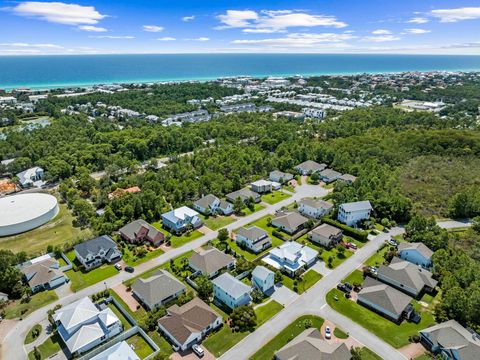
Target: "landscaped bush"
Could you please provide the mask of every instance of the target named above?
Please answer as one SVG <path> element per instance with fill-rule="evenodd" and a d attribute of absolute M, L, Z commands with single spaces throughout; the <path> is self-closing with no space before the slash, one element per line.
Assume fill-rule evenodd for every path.
<path fill-rule="evenodd" d="M 332 225 L 341 229 L 345 235 L 350 236 L 360 241 L 365 242 L 368 240 L 368 232 L 361 230 L 355 229 L 339 222 L 330 218 L 326 217 L 321 220 L 325 223 Z"/>

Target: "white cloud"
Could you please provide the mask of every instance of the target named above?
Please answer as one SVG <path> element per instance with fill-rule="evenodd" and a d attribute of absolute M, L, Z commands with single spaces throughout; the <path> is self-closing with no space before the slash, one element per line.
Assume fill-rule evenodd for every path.
<path fill-rule="evenodd" d="M 35 48 L 54 49 L 62 49 L 63 47 L 59 45 L 45 43 L 47 44 L 37 44 L 23 43 L 17 42 L 15 43 L 0 43 L 0 46 L 5 47 L 11 47 L 30 48 Z"/>
<path fill-rule="evenodd" d="M 409 23 L 418 24 L 422 24 L 427 23 L 430 21 L 427 18 L 423 17 L 415 17 L 411 19 L 407 22 Z"/>
<path fill-rule="evenodd" d="M 16 15 L 28 17 L 36 18 L 53 23 L 72 25 L 91 24 L 95 24 L 107 16 L 98 11 L 92 6 L 84 6 L 76 4 L 68 4 L 60 2 L 21 2 L 9 10 L 14 12 Z"/>
<path fill-rule="evenodd" d="M 338 46 L 348 46 L 345 41 L 355 38 L 355 37 L 349 34 L 321 33 L 322 34 L 299 33 L 293 33 L 281 38 L 253 39 L 244 39 L 232 41 L 232 44 L 243 45 L 260 45 L 274 47 L 297 47 L 303 48 L 316 46 L 320 44 L 335 44 Z"/>
<path fill-rule="evenodd" d="M 379 29 L 372 31 L 372 34 L 377 35 L 388 35 L 392 34 L 391 31 L 384 29 Z"/>
<path fill-rule="evenodd" d="M 197 38 L 186 39 L 184 40 L 191 41 L 196 41 L 205 42 L 210 40 L 210 38 L 206 37 L 199 37 Z"/>
<path fill-rule="evenodd" d="M 77 28 L 83 31 L 92 32 L 106 32 L 108 31 L 106 28 L 89 25 L 82 25 Z"/>
<path fill-rule="evenodd" d="M 182 21 L 186 22 L 193 21 L 195 18 L 195 16 L 193 15 L 189 16 L 186 16 L 182 17 Z"/>
<path fill-rule="evenodd" d="M 410 29 L 405 29 L 405 33 L 408 34 L 423 34 L 432 32 L 430 30 L 415 28 L 408 28 Z"/>
<path fill-rule="evenodd" d="M 156 40 L 161 41 L 174 41 L 177 39 L 173 37 L 161 37 L 163 38 L 159 38 Z"/>
<path fill-rule="evenodd" d="M 246 28 L 242 30 L 242 32 L 247 33 L 271 33 L 286 32 L 286 30 L 281 31 L 273 29 L 268 29 L 250 28 Z"/>
<path fill-rule="evenodd" d="M 117 36 L 107 35 L 103 35 L 101 36 L 90 36 L 90 38 L 105 39 L 135 39 L 135 37 L 133 36 Z"/>
<path fill-rule="evenodd" d="M 445 23 L 459 22 L 457 21 L 467 20 L 480 19 L 480 7 L 465 7 L 461 8 L 447 9 L 441 9 L 433 10 L 428 14 L 441 20 L 439 21 Z"/>
<path fill-rule="evenodd" d="M 402 38 L 392 35 L 381 35 L 377 36 L 370 36 L 363 38 L 363 41 L 370 42 L 386 42 L 397 41 L 401 39 Z"/>
<path fill-rule="evenodd" d="M 234 28 L 254 29 L 254 31 L 267 33 L 280 32 L 292 27 L 313 27 L 322 26 L 340 28 L 347 27 L 346 23 L 337 20 L 335 16 L 315 15 L 310 14 L 301 11 L 283 10 L 272 11 L 264 10 L 260 14 L 254 11 L 248 10 L 239 11 L 237 10 L 227 10 L 226 14 L 222 14 L 217 17 L 223 25 L 217 27 L 217 29 Z"/>
<path fill-rule="evenodd" d="M 164 30 L 164 28 L 160 26 L 154 25 L 143 25 L 143 31 L 150 32 L 160 32 Z"/>

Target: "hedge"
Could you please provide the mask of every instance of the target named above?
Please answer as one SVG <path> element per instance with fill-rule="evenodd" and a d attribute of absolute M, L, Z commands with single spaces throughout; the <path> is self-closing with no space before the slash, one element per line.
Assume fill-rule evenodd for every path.
<path fill-rule="evenodd" d="M 325 217 L 321 219 L 325 223 L 332 225 L 341 229 L 342 229 L 344 234 L 348 236 L 350 236 L 362 242 L 366 242 L 368 239 L 368 232 L 366 231 L 355 229 L 339 222 L 330 218 L 326 217 Z"/>

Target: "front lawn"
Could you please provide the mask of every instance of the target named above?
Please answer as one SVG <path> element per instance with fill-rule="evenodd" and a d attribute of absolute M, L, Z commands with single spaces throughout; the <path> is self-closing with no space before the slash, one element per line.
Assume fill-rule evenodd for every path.
<path fill-rule="evenodd" d="M 209 335 L 207 339 L 203 341 L 203 345 L 217 358 L 219 357 L 231 348 L 249 334 L 249 331 L 243 332 L 233 332 L 228 325 L 224 324 L 222 328 L 216 332 Z"/>
<path fill-rule="evenodd" d="M 233 217 L 229 216 L 209 216 L 207 217 L 203 215 L 200 215 L 200 216 L 206 227 L 207 227 L 212 230 L 217 230 L 226 226 L 230 224 L 236 220 Z"/>
<path fill-rule="evenodd" d="M 283 305 L 273 300 L 270 301 L 255 308 L 255 312 L 257 317 L 257 327 L 259 327 L 283 309 Z"/>
<path fill-rule="evenodd" d="M 324 320 L 319 317 L 311 315 L 306 315 L 297 319 L 281 331 L 271 340 L 252 356 L 250 360 L 258 360 L 273 359 L 274 353 L 286 345 L 286 344 L 305 330 L 311 327 L 315 328 L 320 329 L 323 324 Z"/>
<path fill-rule="evenodd" d="M 262 201 L 268 204 L 272 205 L 277 203 L 283 200 L 288 199 L 291 195 L 285 193 L 281 191 L 276 191 L 269 193 L 262 196 Z"/>
<path fill-rule="evenodd" d="M 173 248 L 177 248 L 182 246 L 202 236 L 204 235 L 200 232 L 201 231 L 196 230 L 183 234 L 180 236 L 176 236 L 178 235 L 171 234 L 165 229 L 163 228 L 161 223 L 159 222 L 154 222 L 152 225 L 166 236 L 170 234 L 171 235 L 170 241 L 171 245 Z"/>
<path fill-rule="evenodd" d="M 40 324 L 36 324 L 30 329 L 25 338 L 24 343 L 25 344 L 29 344 L 36 340 L 40 335 L 42 331 L 42 327 Z M 37 331 L 38 335 L 34 336 L 35 331 L 36 333 Z"/>
<path fill-rule="evenodd" d="M 71 285 L 71 290 L 75 292 L 107 279 L 117 274 L 118 274 L 118 270 L 112 265 L 104 264 L 99 267 L 91 270 L 90 271 L 76 270 L 73 269 L 65 272 L 65 274 L 70 280 Z"/>
<path fill-rule="evenodd" d="M 301 294 L 307 290 L 311 287 L 323 277 L 314 270 L 312 268 L 303 274 L 300 281 L 297 280 L 297 287 L 295 291 L 295 279 L 283 274 L 282 277 L 282 284 L 291 290 L 297 292 L 295 293 Z"/>
<path fill-rule="evenodd" d="M 259 253 L 254 253 L 247 249 L 242 249 L 235 241 L 231 239 L 226 242 L 230 248 L 238 254 L 244 257 L 247 261 L 252 261 L 271 250 L 275 247 L 283 244 L 283 241 L 275 237 L 272 237 L 272 246 Z M 213 241 L 213 245 L 223 251 L 220 241 Z"/>
<path fill-rule="evenodd" d="M 154 350 L 146 341 L 143 337 L 138 334 L 135 335 L 127 339 L 126 342 L 129 344 L 140 359 L 144 359 L 148 356 L 154 352 Z"/>
<path fill-rule="evenodd" d="M 418 331 L 435 324 L 434 316 L 430 311 L 423 309 L 414 301 L 413 302 L 415 309 L 421 312 L 422 319 L 420 323 L 416 324 L 404 321 L 402 324 L 398 325 L 362 306 L 352 301 L 345 298 L 343 292 L 333 288 L 326 296 L 327 302 L 334 310 L 348 317 L 396 348 L 399 348 L 408 344 L 410 336 L 418 334 Z"/>
<path fill-rule="evenodd" d="M 158 248 L 152 251 L 147 251 L 147 253 L 143 256 L 139 257 L 135 256 L 133 252 L 127 247 L 129 246 L 125 246 L 123 250 L 123 254 L 122 258 L 127 265 L 132 266 L 136 266 L 147 261 L 164 254 L 164 252 L 162 249 Z M 142 246 L 144 245 L 139 245 Z"/>
<path fill-rule="evenodd" d="M 385 260 L 384 255 L 389 251 L 390 247 L 389 245 L 385 244 L 377 251 L 377 252 L 368 259 L 365 263 L 366 266 L 371 266 L 378 267 L 383 264 Z"/>
<path fill-rule="evenodd" d="M 308 234 L 306 234 L 297 239 L 297 242 L 304 244 L 316 250 L 321 253 L 320 256 L 327 266 L 332 269 L 338 266 L 348 258 L 354 254 L 350 250 L 345 248 L 343 252 L 339 252 L 336 247 L 329 249 L 312 242 L 307 238 Z M 356 245 L 360 248 L 360 242 Z M 331 257 L 331 263 L 329 259 L 330 259 Z"/>
<path fill-rule="evenodd" d="M 49 290 L 47 291 L 43 291 L 36 294 L 32 295 L 29 302 L 23 302 L 20 300 L 16 300 L 10 303 L 5 309 L 5 318 L 8 319 L 20 318 L 28 316 L 32 312 L 45 306 L 59 299 L 54 290 Z"/>
<path fill-rule="evenodd" d="M 383 359 L 371 350 L 369 348 L 363 347 L 360 351 L 361 360 L 381 360 Z M 428 359 L 430 359 L 429 357 Z"/>
<path fill-rule="evenodd" d="M 346 277 L 343 281 L 343 282 L 347 282 L 353 285 L 354 284 L 363 284 L 364 280 L 363 272 L 359 270 L 354 270 L 353 272 Z"/>
<path fill-rule="evenodd" d="M 43 343 L 37 347 L 38 350 L 40 354 L 40 359 L 47 359 L 53 355 L 61 351 L 62 347 L 61 343 L 62 341 L 58 335 L 56 334 L 55 334 L 50 337 Z M 29 360 L 35 360 L 34 351 L 32 350 L 28 355 Z"/>
<path fill-rule="evenodd" d="M 263 205 L 256 203 L 255 205 L 254 203 L 254 207 L 253 211 L 246 207 L 242 210 L 242 214 L 239 215 L 242 216 L 247 216 L 252 214 L 265 208 Z"/>
<path fill-rule="evenodd" d="M 350 336 L 348 334 L 343 331 L 340 328 L 336 327 L 334 328 L 333 334 L 336 338 L 341 339 L 346 339 Z"/>

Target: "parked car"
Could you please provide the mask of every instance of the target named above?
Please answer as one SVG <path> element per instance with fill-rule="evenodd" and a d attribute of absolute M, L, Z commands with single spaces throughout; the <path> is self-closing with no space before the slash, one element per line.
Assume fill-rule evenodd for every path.
<path fill-rule="evenodd" d="M 327 339 L 331 339 L 331 331 L 330 327 L 327 326 L 325 329 L 325 338 Z"/>
<path fill-rule="evenodd" d="M 349 242 L 348 242 L 344 245 L 348 248 L 355 250 L 357 250 L 357 245 L 353 243 Z"/>
<path fill-rule="evenodd" d="M 195 343 L 192 347 L 192 351 L 199 357 L 203 357 L 205 353 L 203 349 L 202 349 L 200 345 L 196 344 Z"/>
<path fill-rule="evenodd" d="M 122 271 L 122 266 L 121 265 L 117 263 L 116 265 L 115 263 L 115 268 L 120 271 L 121 269 Z"/>
<path fill-rule="evenodd" d="M 127 272 L 132 273 L 134 272 L 134 268 L 130 266 L 127 266 L 123 269 Z"/>
<path fill-rule="evenodd" d="M 349 291 L 345 285 L 346 284 L 341 284 L 340 282 L 337 286 L 337 289 L 341 291 L 346 293 L 349 292 Z"/>
<path fill-rule="evenodd" d="M 391 237 L 388 241 L 387 239 L 387 242 L 389 245 L 397 247 L 399 244 L 400 243 L 396 240 L 392 238 Z"/>
<path fill-rule="evenodd" d="M 348 290 L 349 292 L 353 290 L 353 285 L 349 284 L 351 283 L 345 282 L 344 285 Z"/>

